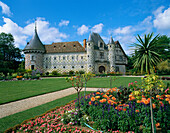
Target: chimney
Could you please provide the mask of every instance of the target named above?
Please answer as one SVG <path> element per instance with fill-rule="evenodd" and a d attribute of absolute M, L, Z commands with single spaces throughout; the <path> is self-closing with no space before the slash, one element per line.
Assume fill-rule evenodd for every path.
<path fill-rule="evenodd" d="M 86 48 L 86 38 L 85 40 L 84 38 L 83 43 L 84 48 Z"/>

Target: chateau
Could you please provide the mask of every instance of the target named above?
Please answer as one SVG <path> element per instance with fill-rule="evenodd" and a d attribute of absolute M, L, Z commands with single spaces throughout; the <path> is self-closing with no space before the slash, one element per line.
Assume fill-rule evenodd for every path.
<path fill-rule="evenodd" d="M 118 40 L 114 42 L 112 37 L 110 37 L 108 44 L 105 44 L 105 43 L 98 33 L 91 33 L 89 36 L 88 40 L 84 39 L 83 42 L 83 47 L 78 41 L 68 42 L 61 42 L 53 43 L 49 45 L 44 45 L 39 38 L 38 34 L 37 33 L 36 26 L 34 35 L 31 40 L 27 44 L 23 51 L 24 51 L 25 57 L 25 69 L 33 69 L 31 70 L 38 69 L 42 70 L 45 72 L 51 72 L 54 70 L 56 70 L 62 73 L 63 72 L 69 72 L 70 70 L 77 71 L 82 71 L 95 73 L 112 72 L 119 72 L 126 73 L 127 57 Z"/>

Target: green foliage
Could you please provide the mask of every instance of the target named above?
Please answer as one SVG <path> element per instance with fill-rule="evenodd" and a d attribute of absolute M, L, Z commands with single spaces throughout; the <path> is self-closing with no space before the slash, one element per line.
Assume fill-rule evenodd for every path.
<path fill-rule="evenodd" d="M 157 66 L 157 67 L 159 71 L 159 73 L 164 74 L 170 74 L 170 61 L 168 58 L 167 60 L 160 62 Z"/>
<path fill-rule="evenodd" d="M 53 70 L 55 71 L 52 71 L 52 75 L 56 76 L 60 75 L 59 74 L 57 70 Z"/>
<path fill-rule="evenodd" d="M 134 50 L 135 50 L 133 54 L 135 55 L 134 58 L 135 58 L 134 67 L 140 70 L 142 74 L 143 70 L 144 71 L 150 74 L 152 70 L 153 71 L 154 70 L 154 66 L 155 66 L 159 63 L 160 59 L 159 60 L 160 55 L 157 53 L 157 49 L 159 45 L 157 40 L 159 36 L 158 34 L 155 38 L 152 39 L 153 35 L 153 33 L 146 35 L 145 33 L 143 41 L 142 38 L 138 35 L 136 38 L 139 43 L 135 43 L 133 44 Z"/>
<path fill-rule="evenodd" d="M 6 77 L 7 75 L 7 73 L 12 73 L 13 69 L 15 71 L 18 69 L 19 65 L 20 62 L 18 60 L 22 59 L 21 51 L 20 49 L 15 47 L 14 44 L 14 39 L 11 33 L 7 34 L 2 32 L 0 35 L 0 51 L 1 49 L 0 58 L 0 72 L 3 72 Z"/>
<path fill-rule="evenodd" d="M 69 75 L 73 75 L 74 73 L 74 71 L 70 70 L 69 73 Z"/>

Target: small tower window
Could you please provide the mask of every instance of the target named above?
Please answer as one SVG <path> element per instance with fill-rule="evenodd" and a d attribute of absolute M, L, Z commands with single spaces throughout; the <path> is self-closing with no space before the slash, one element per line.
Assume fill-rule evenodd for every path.
<path fill-rule="evenodd" d="M 74 56 L 72 56 L 72 60 L 74 60 Z"/>
<path fill-rule="evenodd" d="M 56 60 L 56 57 L 54 57 L 54 60 Z"/>
<path fill-rule="evenodd" d="M 81 66 L 81 68 L 84 68 L 84 66 Z"/>
<path fill-rule="evenodd" d="M 74 68 L 74 66 L 71 67 Z"/>
<path fill-rule="evenodd" d="M 54 66 L 54 69 L 56 69 L 56 66 Z"/>
<path fill-rule="evenodd" d="M 48 60 L 47 56 L 46 59 L 47 60 Z"/>
<path fill-rule="evenodd" d="M 78 57 L 77 55 L 77 59 L 78 61 Z"/>
<path fill-rule="evenodd" d="M 31 70 L 34 70 L 34 65 L 31 65 Z"/>
<path fill-rule="evenodd" d="M 90 43 L 88 43 L 88 46 L 90 46 Z"/>
<path fill-rule="evenodd" d="M 100 47 L 103 47 L 103 43 L 100 43 Z"/>
<path fill-rule="evenodd" d="M 65 66 L 62 67 L 65 69 Z"/>
<path fill-rule="evenodd" d="M 83 56 L 81 56 L 81 59 L 83 59 Z"/>
<path fill-rule="evenodd" d="M 31 59 L 32 61 L 35 60 L 35 56 L 31 56 Z"/>
<path fill-rule="evenodd" d="M 100 59 L 104 59 L 104 52 L 100 52 Z"/>
<path fill-rule="evenodd" d="M 62 47 L 67 47 L 65 45 Z"/>
<path fill-rule="evenodd" d="M 67 60 L 69 60 L 69 56 L 67 56 Z"/>
<path fill-rule="evenodd" d="M 60 61 L 60 57 L 59 55 L 59 59 Z"/>
<path fill-rule="evenodd" d="M 91 67 L 91 65 L 88 66 Z"/>
<path fill-rule="evenodd" d="M 63 60 L 65 60 L 65 56 L 63 56 Z"/>
<path fill-rule="evenodd" d="M 111 49 L 111 44 L 110 47 Z"/>
<path fill-rule="evenodd" d="M 89 58 L 89 55 L 88 56 Z"/>
<path fill-rule="evenodd" d="M 74 43 L 73 47 L 77 46 L 75 45 Z"/>

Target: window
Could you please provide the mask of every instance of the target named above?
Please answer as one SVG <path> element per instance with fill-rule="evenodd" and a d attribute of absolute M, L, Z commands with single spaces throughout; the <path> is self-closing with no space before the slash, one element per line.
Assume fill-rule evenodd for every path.
<path fill-rule="evenodd" d="M 74 43 L 73 47 L 77 46 L 75 45 Z"/>
<path fill-rule="evenodd" d="M 100 59 L 104 59 L 104 52 L 100 52 Z"/>
<path fill-rule="evenodd" d="M 56 69 L 56 66 L 54 66 L 54 69 Z"/>
<path fill-rule="evenodd" d="M 81 56 L 81 59 L 83 59 L 83 56 Z"/>
<path fill-rule="evenodd" d="M 31 65 L 31 70 L 34 70 L 34 65 Z"/>
<path fill-rule="evenodd" d="M 65 46 L 66 45 L 62 46 L 65 47 Z"/>
<path fill-rule="evenodd" d="M 74 66 L 71 67 L 74 68 Z"/>
<path fill-rule="evenodd" d="M 84 66 L 81 66 L 81 68 L 84 68 Z"/>
<path fill-rule="evenodd" d="M 74 56 L 72 56 L 72 60 L 74 60 Z"/>
<path fill-rule="evenodd" d="M 88 56 L 89 58 L 89 55 Z"/>
<path fill-rule="evenodd" d="M 46 66 L 46 70 L 48 67 L 49 66 Z"/>
<path fill-rule="evenodd" d="M 103 47 L 103 43 L 100 43 L 100 47 Z"/>
<path fill-rule="evenodd" d="M 67 60 L 69 60 L 69 56 L 67 56 Z"/>
<path fill-rule="evenodd" d="M 60 61 L 60 57 L 59 55 L 59 59 Z"/>
<path fill-rule="evenodd" d="M 65 66 L 62 67 L 65 69 Z"/>
<path fill-rule="evenodd" d="M 91 65 L 88 66 L 91 67 Z"/>
<path fill-rule="evenodd" d="M 35 57 L 33 56 L 32 55 L 31 60 L 35 60 Z M 33 69 L 32 68 L 32 70 L 33 70 Z"/>
<path fill-rule="evenodd" d="M 90 43 L 88 43 L 88 46 L 90 46 Z"/>
<path fill-rule="evenodd" d="M 78 57 L 77 55 L 77 59 L 78 61 Z"/>
<path fill-rule="evenodd" d="M 56 60 L 56 57 L 54 57 L 54 60 Z"/>
<path fill-rule="evenodd" d="M 47 60 L 48 60 L 47 56 L 46 59 Z"/>
<path fill-rule="evenodd" d="M 116 53 L 118 53 L 118 50 L 116 50 Z"/>
<path fill-rule="evenodd" d="M 65 56 L 63 56 L 63 60 L 65 60 Z"/>
<path fill-rule="evenodd" d="M 122 55 L 121 57 L 120 55 L 120 61 L 124 60 L 123 59 Z"/>
<path fill-rule="evenodd" d="M 119 72 L 119 68 L 120 67 L 116 66 L 116 72 Z"/>

